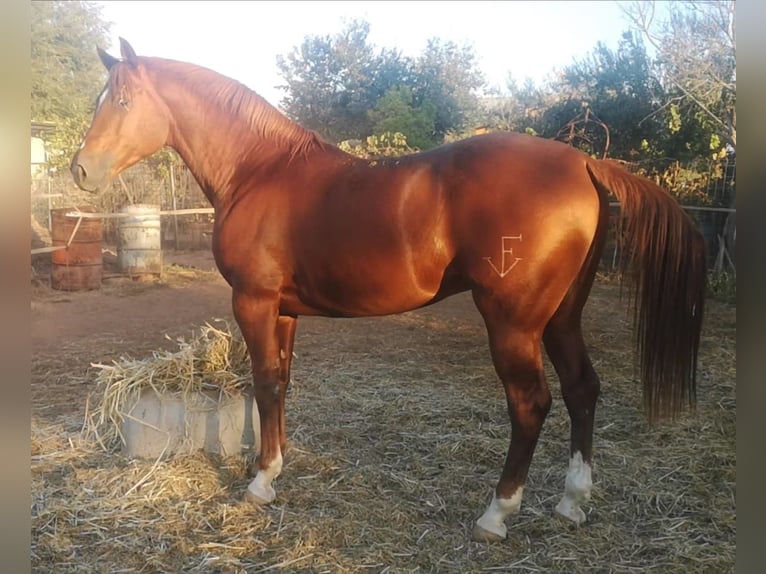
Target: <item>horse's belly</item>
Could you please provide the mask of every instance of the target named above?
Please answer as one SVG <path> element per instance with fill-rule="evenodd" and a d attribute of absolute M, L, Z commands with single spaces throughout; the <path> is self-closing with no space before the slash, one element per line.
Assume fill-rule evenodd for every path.
<path fill-rule="evenodd" d="M 283 310 L 293 309 L 294 314 L 307 314 L 351 317 L 385 315 L 398 313 L 418 308 L 430 302 L 439 292 L 446 265 L 433 261 L 419 267 L 401 265 L 400 261 L 386 263 L 367 260 L 345 267 L 325 268 L 316 273 L 297 278 L 294 287 L 283 292 Z"/>

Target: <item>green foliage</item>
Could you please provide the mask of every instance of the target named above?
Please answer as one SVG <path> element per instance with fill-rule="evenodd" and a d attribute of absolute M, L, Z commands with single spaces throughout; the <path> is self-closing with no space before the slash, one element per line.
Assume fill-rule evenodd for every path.
<path fill-rule="evenodd" d="M 669 106 L 668 111 L 669 118 L 668 119 L 668 128 L 670 132 L 674 134 L 680 131 L 681 127 L 681 118 L 678 105 L 674 103 Z"/>
<path fill-rule="evenodd" d="M 46 138 L 46 147 L 48 154 L 48 166 L 55 171 L 66 171 L 73 156 L 81 142 L 90 124 L 90 117 L 85 113 L 73 113 L 71 117 L 63 117 L 49 116 L 51 121 L 55 123 L 55 131 Z"/>
<path fill-rule="evenodd" d="M 415 152 L 408 144 L 406 136 L 401 133 L 395 133 L 388 132 L 378 135 L 369 136 L 363 141 L 345 140 L 339 143 L 339 148 L 357 157 L 368 159 L 372 159 L 386 157 L 398 157 Z"/>
<path fill-rule="evenodd" d="M 612 156 L 634 160 L 664 156 L 665 145 L 657 136 L 660 131 L 667 131 L 659 101 L 662 94 L 662 87 L 653 75 L 651 62 L 639 37 L 630 33 L 624 33 L 615 51 L 600 43 L 582 60 L 574 61 L 539 87 L 529 80 L 521 85 L 509 74 L 505 97 L 497 98 L 485 108 L 484 125 L 489 129 L 501 129 L 523 132 L 564 141 L 595 157 Z"/>
<path fill-rule="evenodd" d="M 106 46 L 110 26 L 102 19 L 100 6 L 90 2 L 76 1 L 31 2 L 31 114 L 33 120 L 56 123 L 56 132 L 50 137 L 51 165 L 56 168 L 66 168 L 90 122 L 95 105 L 95 96 L 103 86 L 106 79 L 106 72 L 97 55 L 96 46 Z"/>
<path fill-rule="evenodd" d="M 720 163 L 711 163 L 705 159 L 685 164 L 675 161 L 663 168 L 639 168 L 636 173 L 650 178 L 678 199 L 683 205 L 704 206 L 713 206 L 713 199 L 707 192 L 712 180 L 721 176 L 720 169 Z"/>
<path fill-rule="evenodd" d="M 391 89 L 379 99 L 374 109 L 369 112 L 373 133 L 398 133 L 406 135 L 407 140 L 412 147 L 420 150 L 432 147 L 438 143 L 435 132 L 436 108 L 433 103 L 428 100 L 422 101 L 420 105 L 416 105 L 412 88 L 405 86 L 399 86 Z"/>
<path fill-rule="evenodd" d="M 538 135 L 533 126 L 546 104 L 543 92 L 529 77 L 521 86 L 510 73 L 507 80 L 507 91 L 505 95 L 484 99 L 480 123 L 490 130 L 497 130 L 523 132 Z"/>
<path fill-rule="evenodd" d="M 170 175 L 170 166 L 173 165 L 179 167 L 183 165 L 183 161 L 174 149 L 168 147 L 164 147 L 159 150 L 144 160 L 149 167 L 160 180 L 164 181 L 169 179 Z"/>
<path fill-rule="evenodd" d="M 581 61 L 576 61 L 564 69 L 556 82 L 548 87 L 560 96 L 546 108 L 535 129 L 545 137 L 554 137 L 571 144 L 596 157 L 607 155 L 625 158 L 639 158 L 648 148 L 641 149 L 641 142 L 654 140 L 659 125 L 657 96 L 662 88 L 652 75 L 650 62 L 640 38 L 630 33 L 624 33 L 615 52 L 600 43 Z"/>
<path fill-rule="evenodd" d="M 699 154 L 708 141 L 707 133 L 716 132 L 722 143 L 736 148 L 736 55 L 735 0 L 720 0 L 715 2 L 687 1 L 663 3 L 665 15 L 661 17 L 657 14 L 657 3 L 653 1 L 636 1 L 624 4 L 623 9 L 633 25 L 656 50 L 655 73 L 666 91 L 663 103 L 675 104 L 684 124 L 688 124 L 692 129 L 683 136 L 690 152 Z"/>
<path fill-rule="evenodd" d="M 736 275 L 732 273 L 709 271 L 707 281 L 707 292 L 710 297 L 728 303 L 736 304 Z"/>

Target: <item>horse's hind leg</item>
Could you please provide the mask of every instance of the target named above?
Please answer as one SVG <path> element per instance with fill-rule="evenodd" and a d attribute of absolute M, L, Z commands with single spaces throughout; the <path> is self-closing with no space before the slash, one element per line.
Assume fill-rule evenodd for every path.
<path fill-rule="evenodd" d="M 582 336 L 578 312 L 575 318 L 561 318 L 556 315 L 546 328 L 543 337 L 546 350 L 559 377 L 561 384 L 562 394 L 570 416 L 570 458 L 563 497 L 556 507 L 556 511 L 564 517 L 578 524 L 585 522 L 586 516 L 581 507 L 581 503 L 589 499 L 592 485 L 591 468 L 594 421 L 595 409 L 600 387 L 600 382 L 588 356 Z"/>
<path fill-rule="evenodd" d="M 560 515 L 578 524 L 585 522 L 586 518 L 580 504 L 589 499 L 592 485 L 591 466 L 595 409 L 600 389 L 600 382 L 589 358 L 583 338 L 581 324 L 582 311 L 589 296 L 603 247 L 604 238 L 602 234 L 595 238 L 585 264 L 543 332 L 543 341 L 548 355 L 559 377 L 563 396 L 570 418 L 570 460 L 565 482 L 564 495 L 555 509 Z"/>
<path fill-rule="evenodd" d="M 511 313 L 496 299 L 474 293 L 474 298 L 487 326 L 493 363 L 505 389 L 512 430 L 511 440 L 503 470 L 492 500 L 486 511 L 477 521 L 473 534 L 474 540 L 498 540 L 506 537 L 507 529 L 504 523 L 505 518 L 519 511 L 524 486 L 538 437 L 551 404 L 551 394 L 544 379 L 539 332 L 511 324 Z"/>

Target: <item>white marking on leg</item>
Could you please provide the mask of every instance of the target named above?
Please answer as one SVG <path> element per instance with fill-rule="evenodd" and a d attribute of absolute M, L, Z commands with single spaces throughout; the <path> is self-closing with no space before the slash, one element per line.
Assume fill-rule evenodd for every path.
<path fill-rule="evenodd" d="M 502 538 L 506 538 L 507 529 L 503 521 L 509 516 L 519 512 L 521 504 L 523 492 L 523 486 L 520 486 L 510 498 L 497 498 L 496 493 L 493 494 L 493 499 L 485 512 L 477 521 L 477 525 L 483 529 L 496 535 Z"/>
<path fill-rule="evenodd" d="M 251 494 L 258 500 L 266 503 L 270 503 L 276 498 L 276 494 L 271 482 L 281 473 L 283 460 L 281 453 L 278 453 L 276 458 L 272 462 L 266 469 L 260 469 L 253 480 L 249 485 L 247 490 Z"/>
<path fill-rule="evenodd" d="M 570 460 L 569 466 L 565 481 L 565 488 L 563 497 L 556 507 L 556 511 L 562 516 L 571 520 L 577 524 L 582 524 L 587 520 L 584 512 L 579 505 L 583 502 L 589 500 L 592 486 L 591 468 L 589 464 L 583 460 L 582 454 L 577 450 Z"/>

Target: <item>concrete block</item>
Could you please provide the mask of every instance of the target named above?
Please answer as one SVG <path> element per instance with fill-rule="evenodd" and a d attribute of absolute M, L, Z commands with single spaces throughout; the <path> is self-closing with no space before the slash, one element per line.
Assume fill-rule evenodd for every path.
<path fill-rule="evenodd" d="M 138 400 L 123 419 L 121 428 L 124 438 L 123 453 L 132 458 L 154 458 L 176 454 L 191 453 L 200 450 L 219 455 L 234 455 L 243 451 L 242 444 L 249 442 L 243 435 L 245 427 L 245 398 L 241 396 L 219 399 L 219 393 L 214 391 L 204 391 L 183 396 L 178 394 L 158 393 L 153 389 L 149 388 L 142 392 Z M 251 401 L 254 432 L 254 452 L 259 452 L 260 444 L 258 412 Z"/>

